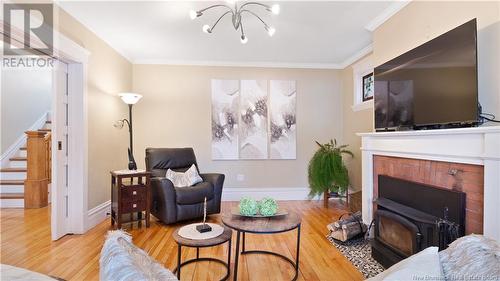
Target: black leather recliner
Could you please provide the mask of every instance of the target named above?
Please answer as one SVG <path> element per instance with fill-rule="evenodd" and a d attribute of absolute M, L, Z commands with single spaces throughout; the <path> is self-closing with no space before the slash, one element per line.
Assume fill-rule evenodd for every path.
<path fill-rule="evenodd" d="M 171 181 L 165 178 L 167 169 L 179 172 L 184 172 L 194 164 L 199 171 L 194 152 L 192 148 L 146 148 L 146 170 L 152 173 L 151 186 L 152 190 L 151 195 L 152 196 L 151 213 L 157 218 L 166 224 L 170 224 L 185 220 L 199 218 L 203 218 L 203 212 L 204 198 L 207 197 L 207 214 L 213 214 L 220 213 L 221 198 L 223 185 L 225 177 L 223 174 L 199 174 L 204 181 L 191 187 L 174 187 Z"/>

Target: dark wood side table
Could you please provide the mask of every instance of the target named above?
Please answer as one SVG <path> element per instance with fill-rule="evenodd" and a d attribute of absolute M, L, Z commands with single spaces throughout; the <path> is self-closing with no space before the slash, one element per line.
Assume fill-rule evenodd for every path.
<path fill-rule="evenodd" d="M 177 266 L 173 272 L 176 273 L 178 279 L 180 280 L 181 268 L 185 265 L 195 262 L 202 261 L 207 261 L 214 262 L 218 263 L 222 265 L 226 268 L 226 275 L 220 279 L 222 281 L 227 280 L 230 274 L 230 270 L 232 234 L 232 230 L 229 228 L 224 226 L 224 231 L 221 235 L 214 238 L 199 240 L 188 239 L 183 237 L 178 234 L 180 228 L 176 229 L 172 236 L 178 245 L 178 261 Z M 199 248 L 212 247 L 228 242 L 228 258 L 227 263 L 221 260 L 215 258 L 207 257 L 199 257 Z M 181 257 L 182 246 L 188 247 L 192 247 L 196 248 L 196 258 L 195 258 L 182 262 Z"/>
<path fill-rule="evenodd" d="M 226 214 L 222 215 L 222 220 L 223 224 L 237 231 L 236 244 L 236 252 L 233 279 L 235 281 L 237 280 L 240 250 L 240 237 L 242 233 L 242 255 L 249 254 L 266 254 L 276 256 L 288 262 L 294 269 L 294 275 L 291 280 L 294 281 L 298 279 L 299 265 L 300 237 L 301 219 L 295 212 L 290 212 L 285 216 L 262 218 L 254 218 L 239 216 L 231 214 Z M 260 234 L 270 234 L 287 232 L 295 229 L 297 229 L 297 236 L 295 261 L 281 254 L 269 251 L 261 250 L 247 250 L 245 243 L 245 233 Z"/>
<path fill-rule="evenodd" d="M 120 229 L 123 223 L 127 223 L 145 220 L 146 224 L 146 228 L 150 226 L 150 217 L 151 195 L 150 181 L 151 173 L 143 171 L 138 172 L 130 171 L 111 171 L 111 222 L 113 227 L 116 223 L 118 229 Z M 130 219 L 125 221 L 123 219 L 123 214 L 130 214 Z M 146 212 L 143 219 L 142 212 Z M 134 218 L 134 214 L 137 214 L 136 218 Z"/>

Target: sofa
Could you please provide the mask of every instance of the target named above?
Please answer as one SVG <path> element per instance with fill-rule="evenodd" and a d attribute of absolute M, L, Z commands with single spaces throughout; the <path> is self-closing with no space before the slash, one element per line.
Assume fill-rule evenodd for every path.
<path fill-rule="evenodd" d="M 480 280 L 500 280 L 500 244 L 496 241 L 485 237 L 481 235 L 476 235 L 472 234 L 458 239 L 451 243 L 448 248 L 438 253 L 438 247 L 429 247 L 399 262 L 373 278 L 367 280 L 372 281 L 423 280 L 444 280 L 448 281 L 461 280 L 465 281 Z"/>
<path fill-rule="evenodd" d="M 165 178 L 168 169 L 178 172 L 184 172 L 193 165 L 199 170 L 194 151 L 192 148 L 146 148 L 146 170 L 152 173 L 151 185 L 152 193 L 151 213 L 162 222 L 166 224 L 171 224 L 181 221 L 194 219 L 203 217 L 204 202 L 205 196 L 207 199 L 207 215 L 220 213 L 222 191 L 225 177 L 223 174 L 211 173 L 200 174 L 203 181 L 191 187 L 175 187 L 169 179 Z"/>

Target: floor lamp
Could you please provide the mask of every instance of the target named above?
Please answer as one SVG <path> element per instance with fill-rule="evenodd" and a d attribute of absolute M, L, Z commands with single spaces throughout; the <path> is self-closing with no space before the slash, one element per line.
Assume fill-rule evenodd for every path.
<path fill-rule="evenodd" d="M 131 170 L 137 170 L 137 166 L 133 154 L 133 132 L 132 113 L 132 109 L 133 105 L 137 103 L 143 96 L 135 93 L 120 93 L 119 96 L 124 103 L 128 104 L 129 110 L 129 119 L 123 119 L 116 122 L 114 126 L 119 129 L 123 128 L 125 122 L 128 126 L 129 130 L 129 142 L 130 140 L 128 151 L 128 160 L 129 158 L 128 169 Z"/>

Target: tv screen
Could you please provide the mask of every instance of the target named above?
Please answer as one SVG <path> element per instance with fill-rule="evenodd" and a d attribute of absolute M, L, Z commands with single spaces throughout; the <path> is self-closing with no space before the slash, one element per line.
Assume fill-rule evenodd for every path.
<path fill-rule="evenodd" d="M 375 68 L 374 75 L 375 128 L 379 130 L 413 128 L 436 125 L 459 124 L 471 124 L 476 122 L 478 113 L 477 61 L 477 34 L 476 20 L 474 19 L 446 33 Z"/>

